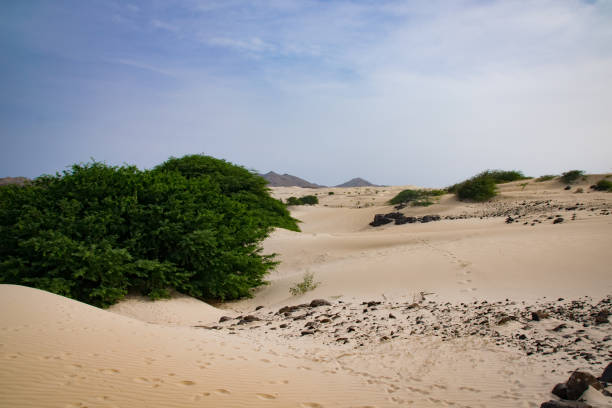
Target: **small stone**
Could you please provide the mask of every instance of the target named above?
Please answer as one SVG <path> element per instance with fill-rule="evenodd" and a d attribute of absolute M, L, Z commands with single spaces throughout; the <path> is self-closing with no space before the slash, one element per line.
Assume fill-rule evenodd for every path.
<path fill-rule="evenodd" d="M 229 320 L 232 320 L 232 318 L 227 316 L 223 316 L 219 319 L 219 323 L 222 323 Z"/>
<path fill-rule="evenodd" d="M 309 335 L 313 335 L 314 333 L 314 331 L 310 330 L 305 330 L 301 331 L 301 333 L 302 336 Z"/>
<path fill-rule="evenodd" d="M 257 311 L 263 308 L 265 306 L 260 306 L 262 305 L 258 306 L 255 308 L 255 311 Z"/>

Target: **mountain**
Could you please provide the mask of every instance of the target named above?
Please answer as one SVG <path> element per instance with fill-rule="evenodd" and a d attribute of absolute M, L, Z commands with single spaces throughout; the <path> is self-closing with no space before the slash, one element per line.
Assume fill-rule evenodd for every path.
<path fill-rule="evenodd" d="M 380 186 L 371 183 L 364 179 L 360 178 L 354 178 L 342 184 L 335 186 L 338 187 L 378 187 Z"/>
<path fill-rule="evenodd" d="M 280 175 L 272 171 L 265 174 L 260 174 L 260 176 L 267 180 L 270 187 L 290 187 L 294 186 L 306 188 L 320 188 L 325 186 L 318 185 L 307 181 L 298 177 L 287 174 Z"/>

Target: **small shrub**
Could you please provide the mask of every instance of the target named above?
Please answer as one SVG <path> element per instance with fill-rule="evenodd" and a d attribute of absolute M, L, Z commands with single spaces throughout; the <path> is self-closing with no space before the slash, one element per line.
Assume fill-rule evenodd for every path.
<path fill-rule="evenodd" d="M 580 170 L 573 170 L 562 173 L 561 179 L 564 183 L 569 184 L 573 183 L 584 175 L 584 171 Z"/>
<path fill-rule="evenodd" d="M 334 193 L 335 192 L 332 191 L 328 192 L 328 195 L 334 195 Z"/>
<path fill-rule="evenodd" d="M 320 282 L 314 282 L 314 273 L 308 272 L 304 274 L 302 282 L 299 282 L 289 289 L 290 295 L 297 296 L 303 294 L 314 289 L 319 286 Z"/>
<path fill-rule="evenodd" d="M 523 188 L 521 189 L 524 190 L 528 184 L 529 183 L 522 183 L 519 185 Z"/>
<path fill-rule="evenodd" d="M 594 186 L 594 189 L 598 191 L 605 191 L 612 192 L 612 182 L 602 179 Z"/>
<path fill-rule="evenodd" d="M 576 189 L 575 193 L 582 193 L 584 192 L 583 188 L 580 188 Z"/>
<path fill-rule="evenodd" d="M 422 205 L 420 204 L 414 204 L 418 201 L 426 202 L 430 202 L 430 204 L 424 204 L 426 205 L 430 205 L 434 203 L 427 200 L 428 197 L 441 196 L 447 192 L 444 190 L 418 190 L 406 189 L 399 193 L 388 202 L 393 205 L 412 202 L 414 206 L 415 205 Z"/>
<path fill-rule="evenodd" d="M 306 205 L 314 205 L 319 203 L 317 196 L 313 195 L 309 195 L 298 198 L 296 197 L 289 197 L 286 202 L 287 206 Z"/>
<path fill-rule="evenodd" d="M 534 180 L 537 182 L 542 182 L 551 180 L 557 177 L 556 175 L 543 175 Z"/>

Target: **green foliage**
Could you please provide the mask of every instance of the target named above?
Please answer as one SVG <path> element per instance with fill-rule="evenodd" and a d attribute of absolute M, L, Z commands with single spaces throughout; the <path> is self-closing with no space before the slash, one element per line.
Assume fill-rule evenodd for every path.
<path fill-rule="evenodd" d="M 309 291 L 314 289 L 319 286 L 320 282 L 315 282 L 313 273 L 308 272 L 304 274 L 302 282 L 297 283 L 289 289 L 291 295 L 295 296 L 303 294 Z"/>
<path fill-rule="evenodd" d="M 299 198 L 295 197 L 289 197 L 286 202 L 287 206 L 304 205 L 314 205 L 319 203 L 319 202 L 318 198 L 314 195 L 306 195 L 308 196 L 303 196 Z"/>
<path fill-rule="evenodd" d="M 497 195 L 497 189 L 496 184 L 505 183 L 520 180 L 531 179 L 528 177 L 524 176 L 522 172 L 514 170 L 510 171 L 498 170 L 486 170 L 469 179 L 446 188 L 448 192 L 457 194 L 460 200 L 470 200 L 479 202 L 486 201 Z"/>
<path fill-rule="evenodd" d="M 444 190 L 418 190 L 406 189 L 399 193 L 388 202 L 394 205 L 405 203 L 412 203 L 412 205 L 419 205 L 426 206 L 434 203 L 426 198 L 440 196 L 447 192 Z M 424 204 L 428 202 L 430 204 Z"/>
<path fill-rule="evenodd" d="M 332 191 L 329 191 L 328 194 L 329 195 L 333 195 L 336 194 Z"/>
<path fill-rule="evenodd" d="M 562 181 L 566 184 L 570 184 L 582 177 L 584 175 L 584 171 L 580 170 L 572 170 L 562 173 L 561 178 Z"/>
<path fill-rule="evenodd" d="M 470 200 L 478 202 L 486 201 L 497 195 L 497 189 L 495 180 L 491 177 L 485 174 L 481 174 L 463 182 L 456 190 L 457 195 L 460 200 Z"/>
<path fill-rule="evenodd" d="M 557 177 L 556 175 L 543 175 L 534 180 L 537 182 L 539 182 L 548 181 L 553 179 Z"/>
<path fill-rule="evenodd" d="M 133 166 L 111 167 L 99 162 L 76 165 L 61 174 L 40 177 L 24 187 L 11 186 L 0 188 L 0 283 L 22 284 L 46 290 L 92 304 L 105 307 L 118 301 L 132 288 L 155 298 L 167 296 L 170 287 L 200 298 L 231 299 L 249 295 L 251 288 L 264 284 L 263 276 L 276 264 L 271 256 L 261 254 L 261 243 L 274 226 L 298 231 L 296 224 L 281 201 L 270 198 L 265 180 L 241 167 L 207 156 L 194 155 L 172 159 L 152 170 L 142 172 Z"/>
<path fill-rule="evenodd" d="M 487 170 L 483 172 L 478 176 L 485 177 L 491 177 L 494 181 L 494 182 L 498 184 L 521 180 L 529 179 L 531 177 L 526 177 L 521 171 L 513 170 L 509 171 L 499 170 Z"/>
<path fill-rule="evenodd" d="M 598 191 L 605 191 L 612 192 L 612 182 L 602 179 L 594 186 L 594 189 Z"/>

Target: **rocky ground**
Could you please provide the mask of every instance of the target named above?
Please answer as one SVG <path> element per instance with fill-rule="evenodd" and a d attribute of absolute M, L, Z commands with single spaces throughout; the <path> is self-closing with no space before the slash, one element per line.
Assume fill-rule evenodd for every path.
<path fill-rule="evenodd" d="M 421 294 L 416 301 L 403 303 L 380 300 L 357 303 L 338 301 L 332 303 L 322 299 L 306 304 L 287 306 L 275 311 L 259 308 L 251 314 L 235 317 L 222 317 L 217 325 L 199 327 L 225 331 L 231 334 L 256 331 L 285 338 L 309 336 L 324 344 L 335 344 L 342 347 L 360 348 L 376 342 L 390 342 L 397 338 L 406 339 L 416 336 L 434 336 L 446 340 L 469 336 L 489 337 L 498 345 L 516 348 L 529 355 L 544 356 L 548 359 L 574 361 L 584 366 L 602 366 L 612 360 L 612 326 L 608 320 L 612 306 L 612 295 L 596 303 L 586 297 L 574 300 L 559 299 L 552 301 L 544 300 L 531 305 L 507 300 L 493 303 L 485 301 L 455 304 L 430 301 L 426 299 L 427 294 Z"/>
<path fill-rule="evenodd" d="M 396 212 L 384 214 L 376 214 L 370 225 L 376 227 L 394 222 L 397 226 L 408 223 L 423 223 L 442 220 L 472 219 L 477 218 L 482 219 L 496 217 L 504 217 L 507 224 L 517 223 L 534 226 L 539 224 L 548 223 L 556 224 L 596 216 L 608 216 L 612 214 L 612 202 L 586 202 L 574 201 L 570 202 L 550 199 L 548 200 L 525 200 L 521 202 L 494 201 L 482 204 L 476 209 L 472 211 L 465 211 L 461 214 L 444 216 L 436 215 L 428 215 L 421 217 L 408 216 L 401 212 L 407 206 L 401 205 L 396 207 Z"/>

